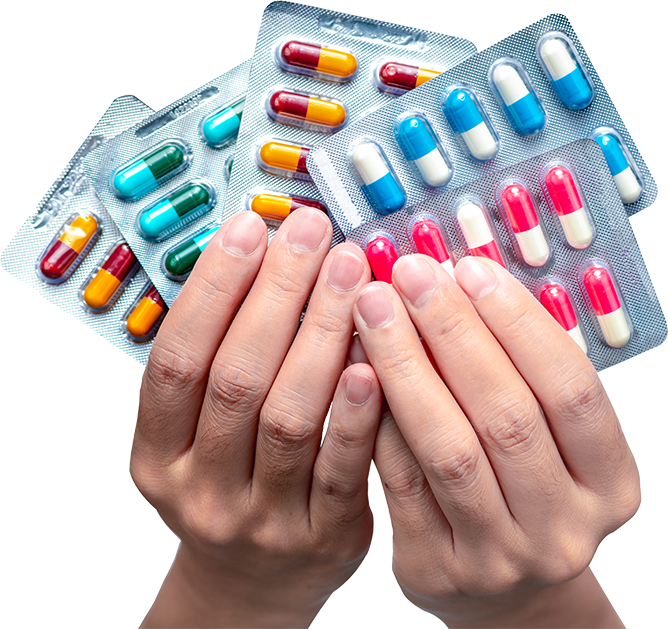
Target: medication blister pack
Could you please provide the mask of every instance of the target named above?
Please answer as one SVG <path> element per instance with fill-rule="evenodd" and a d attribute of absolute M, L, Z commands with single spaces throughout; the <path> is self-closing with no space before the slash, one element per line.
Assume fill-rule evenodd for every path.
<path fill-rule="evenodd" d="M 225 218 L 244 210 L 255 210 L 274 228 L 293 210 L 306 205 L 327 211 L 305 165 L 309 151 L 325 138 L 366 115 L 377 107 L 462 61 L 475 52 L 475 46 L 467 40 L 307 6 L 276 1 L 268 6 L 263 15 L 252 66 L 242 123 L 237 143 L 229 187 L 225 201 Z M 403 88 L 395 85 L 398 73 L 404 79 Z"/>
<path fill-rule="evenodd" d="M 436 259 L 451 275 L 456 261 L 466 255 L 487 257 L 503 265 L 527 287 L 588 355 L 597 370 L 602 370 L 661 344 L 667 338 L 666 322 L 622 203 L 600 147 L 595 141 L 584 138 L 426 199 L 411 207 L 409 211 L 391 214 L 366 223 L 349 233 L 347 240 L 360 245 L 365 251 L 376 279 L 391 282 L 391 268 L 401 254 L 422 253 Z"/>
<path fill-rule="evenodd" d="M 36 214 L 28 218 L 2 255 L 2 265 L 9 273 L 33 287 L 45 298 L 93 329 L 112 344 L 142 363 L 146 363 L 154 335 L 168 308 L 151 283 L 95 192 L 83 169 L 83 161 L 88 153 L 153 112 L 148 106 L 132 96 L 124 96 L 115 100 L 39 204 Z M 69 349 L 84 351 L 72 341 Z"/>
<path fill-rule="evenodd" d="M 246 61 L 167 107 L 152 114 L 104 145 L 90 152 L 84 160 L 84 168 L 97 193 L 161 296 L 168 305 L 172 304 L 205 245 L 220 225 L 230 166 L 243 113 L 246 88 L 251 62 Z"/>
<path fill-rule="evenodd" d="M 563 15 L 550 15 L 466 60 L 325 140 L 309 153 L 307 167 L 329 209 L 344 233 L 378 217 L 416 204 L 425 199 L 577 139 L 592 137 L 600 144 L 628 216 L 652 204 L 656 197 L 656 184 L 568 20 Z"/>

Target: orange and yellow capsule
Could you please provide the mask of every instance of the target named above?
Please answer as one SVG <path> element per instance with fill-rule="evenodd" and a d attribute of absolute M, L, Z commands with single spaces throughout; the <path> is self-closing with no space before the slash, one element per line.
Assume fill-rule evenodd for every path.
<path fill-rule="evenodd" d="M 271 224 L 279 224 L 292 212 L 301 207 L 311 207 L 327 213 L 327 209 L 324 204 L 314 199 L 272 192 L 262 192 L 254 195 L 249 198 L 249 208 L 257 213 L 265 220 Z"/>
<path fill-rule="evenodd" d="M 339 102 L 325 99 L 313 94 L 283 90 L 278 90 L 271 95 L 268 102 L 268 114 L 278 122 L 300 126 L 309 126 L 318 127 L 323 131 L 331 132 L 337 130 L 345 124 L 347 116 L 345 107 Z"/>
<path fill-rule="evenodd" d="M 87 309 L 95 314 L 105 312 L 111 308 L 129 281 L 139 268 L 138 262 L 127 243 L 121 241 L 114 245 L 99 269 L 92 276 L 88 282 L 82 289 L 82 302 Z"/>
<path fill-rule="evenodd" d="M 319 78 L 340 82 L 349 80 L 353 78 L 357 69 L 357 61 L 354 55 L 346 51 L 329 48 L 313 43 L 291 40 L 282 45 L 279 52 L 280 65 L 287 70 Z"/>
<path fill-rule="evenodd" d="M 438 71 L 393 61 L 389 61 L 382 64 L 377 70 L 378 87 L 382 90 L 392 93 L 402 93 L 406 91 L 411 90 L 419 86 L 440 74 Z"/>
<path fill-rule="evenodd" d="M 259 148 L 257 155 L 257 160 L 260 167 L 272 174 L 308 180 L 312 179 L 311 178 L 306 167 L 306 161 L 310 148 L 284 141 L 271 140 L 262 143 Z"/>
<path fill-rule="evenodd" d="M 129 339 L 135 342 L 143 342 L 151 339 L 157 330 L 157 325 L 167 310 L 166 305 L 154 285 L 149 282 L 144 288 L 124 321 L 125 332 Z"/>

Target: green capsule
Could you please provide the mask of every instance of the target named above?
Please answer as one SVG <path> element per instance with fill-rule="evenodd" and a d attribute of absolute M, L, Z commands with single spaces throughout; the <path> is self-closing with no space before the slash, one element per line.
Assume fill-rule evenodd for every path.
<path fill-rule="evenodd" d="M 218 230 L 219 226 L 214 227 L 181 243 L 166 253 L 164 260 L 164 268 L 170 279 L 181 280 L 191 271 L 205 247 Z"/>

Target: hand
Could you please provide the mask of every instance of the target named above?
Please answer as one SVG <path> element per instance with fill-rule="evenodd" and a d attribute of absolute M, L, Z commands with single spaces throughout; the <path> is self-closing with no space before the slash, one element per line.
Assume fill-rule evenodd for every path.
<path fill-rule="evenodd" d="M 352 309 L 358 289 L 370 280 L 370 272 L 363 253 L 354 245 L 340 244 L 328 254 L 332 233 L 331 223 L 319 210 L 301 209 L 288 217 L 268 247 L 264 222 L 253 212 L 242 213 L 224 224 L 206 248 L 158 333 L 144 375 L 130 469 L 136 485 L 181 540 L 177 558 L 143 626 L 254 627 L 307 626 L 331 593 L 351 576 L 369 549 L 373 518 L 367 500 L 367 479 L 380 412 L 381 393 L 371 366 L 356 364 L 343 371 L 352 332 Z M 322 427 L 331 403 L 332 409 L 327 433 L 321 446 Z M 295 339 L 300 316 L 312 290 L 308 310 Z"/>
<path fill-rule="evenodd" d="M 394 530 L 394 572 L 405 594 L 416 605 L 438 616 L 451 627 L 566 627 L 622 626 L 588 567 L 600 540 L 630 519 L 640 504 L 639 481 L 635 463 L 604 389 L 587 357 L 523 286 L 496 263 L 478 258 L 465 258 L 456 265 L 456 284 L 436 262 L 424 256 L 405 256 L 394 265 L 392 286 L 376 282 L 360 291 L 354 313 L 359 337 L 380 381 L 392 413 L 381 420 L 374 458 L 384 487 Z M 418 330 L 431 351 L 440 375 L 432 366 L 418 336 Z"/>

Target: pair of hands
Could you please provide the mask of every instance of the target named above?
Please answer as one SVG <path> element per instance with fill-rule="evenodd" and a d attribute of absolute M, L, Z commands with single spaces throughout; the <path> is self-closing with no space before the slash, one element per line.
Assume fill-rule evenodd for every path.
<path fill-rule="evenodd" d="M 566 610 L 584 626 L 621 626 L 587 567 L 600 540 L 631 517 L 640 503 L 637 470 L 614 413 L 593 367 L 578 347 L 514 278 L 494 263 L 473 259 L 459 261 L 455 283 L 436 262 L 422 256 L 404 256 L 395 265 L 392 286 L 371 280 L 364 252 L 350 243 L 329 250 L 333 228 L 326 216 L 317 210 L 301 209 L 288 217 L 268 247 L 266 226 L 254 212 L 240 214 L 226 222 L 208 245 L 159 331 L 144 376 L 130 470 L 136 484 L 183 543 L 144 626 L 307 627 L 332 592 L 350 578 L 369 548 L 373 520 L 367 497 L 367 478 L 372 456 L 383 483 L 394 531 L 394 572 L 408 599 L 452 626 L 567 626 Z M 381 413 L 381 385 L 391 412 Z M 321 445 L 321 432 L 331 404 L 330 422 Z M 308 309 L 301 327 L 298 320 L 310 294 Z"/>

